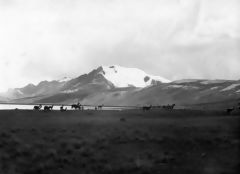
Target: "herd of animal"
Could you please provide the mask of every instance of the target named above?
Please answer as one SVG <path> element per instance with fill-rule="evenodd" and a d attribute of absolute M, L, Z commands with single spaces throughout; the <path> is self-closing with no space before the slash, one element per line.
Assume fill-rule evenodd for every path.
<path fill-rule="evenodd" d="M 155 108 L 159 108 L 167 110 L 173 110 L 176 105 L 174 104 L 171 105 L 167 104 L 169 105 L 157 106 L 153 106 L 151 105 L 139 107 L 141 109 L 144 111 L 148 111 Z M 226 110 L 227 114 L 231 114 L 234 110 L 240 110 L 240 103 L 237 104 L 237 105 L 230 108 L 227 108 Z M 82 105 L 78 102 L 77 104 L 72 104 L 71 107 L 72 109 L 79 110 L 84 110 L 84 106 Z M 45 105 L 43 108 L 44 111 L 49 111 L 53 110 L 54 105 Z M 42 109 L 42 105 L 41 104 L 39 105 L 34 106 L 33 110 L 40 110 Z M 97 105 L 99 106 L 95 106 L 95 110 L 102 110 L 104 106 L 105 105 Z M 63 104 L 61 107 L 60 105 L 60 111 L 67 111 L 67 107 L 65 107 L 65 109 Z"/>
<path fill-rule="evenodd" d="M 46 105 L 43 107 L 42 104 L 38 104 L 40 105 L 35 105 L 33 108 L 33 110 L 41 110 L 42 108 L 42 106 L 44 111 L 49 111 L 53 110 L 54 105 Z M 77 104 L 73 104 L 71 105 L 71 109 L 80 110 L 84 110 L 84 106 L 82 105 L 78 102 Z M 97 105 L 99 106 L 95 106 L 95 110 L 102 110 L 102 109 L 104 105 Z M 60 107 L 60 111 L 67 111 L 67 107 L 64 108 L 64 105 L 61 105 Z"/>
<path fill-rule="evenodd" d="M 142 109 L 143 111 L 147 111 L 152 109 L 155 108 L 159 108 L 167 110 L 173 110 L 175 106 L 175 104 L 169 105 L 170 104 L 161 106 L 160 105 L 158 106 L 153 106 L 151 105 L 147 106 L 143 106 Z"/>
<path fill-rule="evenodd" d="M 52 110 L 53 109 L 53 105 L 50 106 L 46 105 L 45 105 L 43 109 L 43 110 L 48 111 Z M 40 105 L 36 106 L 34 106 L 33 110 L 40 110 L 42 107 L 41 103 Z"/>
<path fill-rule="evenodd" d="M 175 106 L 175 104 L 170 105 L 168 104 L 169 105 L 159 106 L 153 106 L 151 105 L 147 106 L 143 106 L 139 108 L 143 110 L 144 111 L 148 111 L 154 108 L 160 108 L 168 110 L 173 110 Z M 44 112 L 45 111 L 49 111 L 53 110 L 54 105 L 45 105 L 44 108 L 41 103 L 40 105 L 37 105 L 33 107 L 33 110 L 41 110 L 43 108 Z M 71 109 L 80 110 L 84 110 L 84 106 L 82 105 L 78 102 L 77 104 L 73 104 L 71 105 Z M 102 105 L 94 106 L 95 110 L 102 110 L 104 106 L 103 103 Z M 60 111 L 67 111 L 67 107 L 64 108 L 64 105 L 61 105 L 60 107 Z"/>
<path fill-rule="evenodd" d="M 72 104 L 71 107 L 73 109 L 78 110 L 76 109 L 80 110 L 84 110 L 84 107 L 79 103 L 75 104 Z M 49 107 L 49 105 L 45 105 L 43 109 L 45 111 L 49 111 L 53 110 L 54 105 L 50 105 Z M 42 108 L 42 104 L 38 105 L 37 105 L 33 107 L 33 110 L 41 110 Z M 60 111 L 67 111 L 67 107 L 64 108 L 64 105 L 61 105 L 60 107 Z"/>

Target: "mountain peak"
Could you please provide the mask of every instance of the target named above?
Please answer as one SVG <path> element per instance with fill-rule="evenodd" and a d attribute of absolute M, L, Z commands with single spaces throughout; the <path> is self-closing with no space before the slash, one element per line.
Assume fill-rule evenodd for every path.
<path fill-rule="evenodd" d="M 169 83 L 170 81 L 164 78 L 163 77 L 150 75 L 144 72 L 144 71 L 137 68 L 130 68 L 124 67 L 117 65 L 111 65 L 109 66 L 102 66 L 97 69 L 99 71 L 98 73 L 102 75 L 116 87 L 128 87 L 132 86 L 137 87 L 144 87 L 157 83 Z"/>

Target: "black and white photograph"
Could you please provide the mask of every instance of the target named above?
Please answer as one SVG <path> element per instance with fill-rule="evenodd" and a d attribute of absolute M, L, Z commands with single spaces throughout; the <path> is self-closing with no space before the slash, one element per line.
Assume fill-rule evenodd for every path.
<path fill-rule="evenodd" d="M 237 174 L 240 169 L 240 0 L 0 0 L 0 174 Z"/>

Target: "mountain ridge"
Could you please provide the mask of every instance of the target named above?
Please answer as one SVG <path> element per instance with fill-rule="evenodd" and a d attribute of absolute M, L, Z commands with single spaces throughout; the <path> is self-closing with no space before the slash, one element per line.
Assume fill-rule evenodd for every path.
<path fill-rule="evenodd" d="M 91 71 L 87 74 L 83 74 L 75 78 L 69 78 L 65 77 L 59 80 L 46 81 L 46 80 L 40 82 L 36 85 L 32 84 L 31 83 L 21 88 L 10 89 L 5 93 L 0 96 L 11 98 L 9 99 L 16 99 L 26 97 L 31 97 L 39 95 L 62 92 L 68 92 L 68 93 L 72 92 L 77 91 L 87 85 L 98 86 L 104 87 L 108 89 L 115 88 L 139 87 L 145 87 L 153 84 L 162 83 L 161 80 L 169 82 L 168 80 L 161 77 L 149 75 L 143 71 L 136 68 L 127 68 L 116 65 L 110 66 L 99 66 L 98 68 Z M 114 68 L 114 71 L 120 71 L 122 74 L 119 75 L 119 73 L 108 71 L 112 68 Z M 132 77 L 129 81 L 125 82 L 128 74 Z M 149 77 L 150 83 L 146 83 L 144 78 Z M 126 70 L 127 72 L 122 73 Z M 133 71 L 128 71 L 131 69 Z M 141 73 L 139 77 L 139 72 Z"/>
<path fill-rule="evenodd" d="M 159 76 L 152 76 L 139 69 L 121 67 L 116 65 L 110 66 L 101 66 L 93 70 L 86 74 L 83 74 L 75 78 L 64 78 L 65 80 L 42 81 L 37 85 L 29 84 L 22 88 L 17 88 L 9 90 L 7 95 L 1 95 L 0 99 L 3 100 L 8 99 L 7 102 L 32 103 L 69 103 L 80 102 L 84 104 L 93 104 L 122 105 L 142 105 L 147 104 L 160 105 L 174 103 L 180 106 L 184 106 L 188 107 L 189 105 L 198 106 L 197 104 L 205 103 L 221 103 L 221 101 L 240 101 L 240 80 L 219 80 L 197 79 L 186 79 L 174 81 L 171 82 Z M 125 77 L 131 72 L 132 77 Z M 144 79 L 148 76 L 148 80 Z"/>

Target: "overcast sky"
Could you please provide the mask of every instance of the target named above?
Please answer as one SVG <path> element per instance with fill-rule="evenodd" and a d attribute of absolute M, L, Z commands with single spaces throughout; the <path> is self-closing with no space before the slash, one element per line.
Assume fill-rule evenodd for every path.
<path fill-rule="evenodd" d="M 240 79 L 240 0 L 234 0 L 0 0 L 0 92 L 15 87 L 21 87 L 30 82 L 35 84 L 41 80 L 47 80 L 58 79 L 65 76 L 75 77 L 87 72 L 101 65 L 117 64 L 122 66 L 139 68 L 150 74 L 162 76 L 170 80 L 189 78 L 234 79 Z"/>

